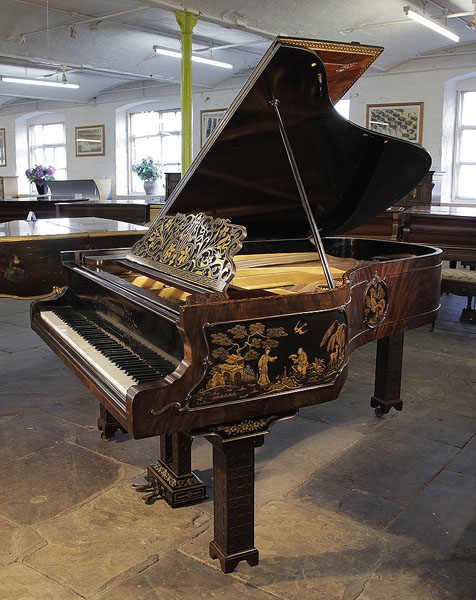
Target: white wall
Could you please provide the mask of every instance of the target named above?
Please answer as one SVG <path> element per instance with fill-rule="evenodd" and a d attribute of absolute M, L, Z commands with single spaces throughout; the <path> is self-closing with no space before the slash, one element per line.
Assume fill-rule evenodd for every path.
<path fill-rule="evenodd" d="M 416 59 L 386 73 L 368 75 L 361 78 L 350 91 L 350 120 L 362 126 L 366 126 L 366 104 L 418 102 L 424 102 L 422 144 L 432 156 L 432 170 L 442 171 L 442 201 L 450 201 L 451 177 L 451 166 L 453 154 L 454 131 L 456 115 L 456 96 L 458 91 L 475 89 L 476 73 L 476 49 L 474 45 L 463 50 L 457 49 L 440 56 Z"/>
<path fill-rule="evenodd" d="M 21 103 L 10 105 L 0 110 L 0 128 L 5 127 L 7 151 L 7 167 L 0 167 L 0 174 L 10 175 L 15 174 L 19 175 L 21 193 L 28 193 L 29 188 L 24 173 L 28 165 L 27 123 L 65 121 L 68 178 L 73 179 L 109 177 L 113 182 L 113 196 L 127 194 L 127 178 L 125 174 L 127 169 L 126 118 L 128 110 L 167 110 L 180 108 L 180 92 L 177 86 L 133 85 L 101 95 L 93 103 L 68 105 L 58 102 L 37 102 L 30 104 Z M 205 92 L 195 92 L 193 99 L 193 156 L 197 154 L 200 148 L 200 110 L 224 108 L 228 107 L 244 83 L 244 78 L 231 78 L 223 87 Z M 105 124 L 105 155 L 93 157 L 76 157 L 75 146 L 75 128 L 79 126 L 98 125 Z M 117 147 L 121 147 L 121 153 L 116 152 Z"/>
<path fill-rule="evenodd" d="M 26 154 L 22 149 L 26 142 L 17 126 L 17 150 L 15 142 L 15 120 L 36 111 L 61 113 L 64 117 L 66 126 L 68 178 L 93 178 L 110 177 L 113 182 L 113 195 L 117 191 L 119 195 L 126 193 L 127 146 L 124 142 L 127 110 L 140 106 L 162 110 L 180 108 L 179 87 L 146 82 L 132 84 L 103 94 L 89 104 L 71 104 L 47 102 L 37 102 L 29 104 L 22 102 L 0 109 L 0 127 L 6 128 L 7 158 L 7 167 L 0 167 L 0 174 L 18 173 L 23 178 L 23 161 L 16 158 Z M 423 146 L 427 148 L 433 159 L 432 169 L 437 171 L 444 170 L 444 189 L 449 189 L 456 92 L 463 89 L 476 89 L 476 71 L 476 46 L 472 45 L 440 56 L 414 60 L 386 73 L 367 75 L 361 78 L 350 91 L 350 121 L 366 126 L 366 105 L 378 103 L 424 102 L 423 131 Z M 244 83 L 246 78 L 232 78 L 218 88 L 204 91 L 195 91 L 193 98 L 193 156 L 200 150 L 200 110 L 227 108 Z M 105 124 L 106 152 L 104 157 L 75 157 L 75 126 Z M 116 153 L 116 147 L 121 147 L 121 153 Z"/>

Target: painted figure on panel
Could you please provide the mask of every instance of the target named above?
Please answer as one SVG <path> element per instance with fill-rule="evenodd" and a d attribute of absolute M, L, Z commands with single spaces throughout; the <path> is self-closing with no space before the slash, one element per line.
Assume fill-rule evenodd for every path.
<path fill-rule="evenodd" d="M 297 355 L 295 354 L 290 355 L 289 357 L 293 362 L 293 371 L 299 376 L 304 377 L 307 372 L 309 364 L 308 358 L 306 353 L 301 346 L 297 351 Z"/>
<path fill-rule="evenodd" d="M 258 384 L 263 387 L 270 384 L 270 380 L 268 376 L 268 363 L 275 361 L 277 357 L 270 356 L 270 348 L 266 348 L 265 353 L 261 357 L 258 362 L 259 376 L 258 380 Z"/>
<path fill-rule="evenodd" d="M 277 322 L 285 326 L 276 326 L 277 320 L 245 322 L 231 326 L 226 324 L 211 327 L 206 339 L 210 349 L 210 359 L 209 368 L 193 393 L 191 405 L 203 405 L 231 401 L 235 399 L 271 393 L 282 392 L 328 383 L 334 379 L 345 363 L 347 327 L 341 315 L 337 313 L 330 326 L 326 315 L 318 314 L 313 320 L 317 321 L 314 329 L 309 326 L 310 318 L 306 322 L 296 321 L 289 317 L 282 318 Z M 295 352 L 289 355 L 290 350 Z"/>

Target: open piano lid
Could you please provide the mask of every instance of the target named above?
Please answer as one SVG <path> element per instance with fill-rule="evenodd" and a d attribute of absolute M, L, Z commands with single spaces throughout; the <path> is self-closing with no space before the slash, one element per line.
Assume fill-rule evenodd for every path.
<path fill-rule="evenodd" d="M 380 54 L 381 48 L 351 44 L 284 38 L 278 38 L 269 49 L 222 120 L 168 200 L 161 213 L 205 213 L 215 217 L 229 218 L 233 224 L 246 226 L 248 239 L 277 239 L 308 236 L 310 227 L 302 205 L 278 126 L 277 117 L 270 102 L 273 98 L 279 100 L 279 109 L 315 220 L 322 236 L 340 234 L 364 224 L 400 199 L 418 183 L 430 167 L 432 157 L 422 148 L 414 144 L 373 132 L 349 122 L 336 111 L 333 106 Z"/>

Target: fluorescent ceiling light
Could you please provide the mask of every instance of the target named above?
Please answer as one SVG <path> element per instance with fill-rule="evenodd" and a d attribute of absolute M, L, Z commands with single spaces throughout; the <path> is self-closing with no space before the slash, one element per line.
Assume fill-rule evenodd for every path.
<path fill-rule="evenodd" d="M 77 89 L 80 87 L 78 84 L 66 83 L 55 81 L 51 81 L 35 79 L 20 78 L 14 77 L 10 77 L 2 76 L 1 80 L 6 83 L 15 83 L 31 85 L 35 85 L 64 88 Z"/>
<path fill-rule="evenodd" d="M 417 22 L 446 37 L 455 42 L 459 42 L 460 37 L 456 34 L 446 27 L 437 23 L 432 19 L 422 15 L 406 6 L 403 10 L 408 17 Z"/>
<path fill-rule="evenodd" d="M 210 65 L 227 69 L 232 69 L 233 65 L 232 64 L 214 60 L 192 55 L 191 59 L 193 63 L 194 62 Z M 154 51 L 158 54 L 175 58 L 183 58 L 180 52 L 164 49 L 157 46 L 153 46 Z"/>

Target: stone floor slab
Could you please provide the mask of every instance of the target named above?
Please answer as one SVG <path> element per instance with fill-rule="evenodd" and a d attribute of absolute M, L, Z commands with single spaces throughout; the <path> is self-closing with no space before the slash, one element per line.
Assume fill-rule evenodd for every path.
<path fill-rule="evenodd" d="M 476 513 L 471 522 L 457 541 L 454 548 L 453 555 L 454 556 L 470 560 L 476 561 Z"/>
<path fill-rule="evenodd" d="M 60 585 L 34 570 L 22 564 L 10 564 L 0 570 L 0 592 L 2 600 L 79 600 L 80 596 Z"/>
<path fill-rule="evenodd" d="M 131 577 L 107 592 L 98 596 L 97 600 L 116 600 L 120 598 L 126 600 L 189 600 L 193 598 L 216 598 L 220 600 L 276 600 L 276 597 L 258 589 L 231 576 L 226 576 L 196 560 L 191 559 L 176 551 L 170 551 L 160 555 L 157 563 L 138 574 Z"/>
<path fill-rule="evenodd" d="M 15 410 L 8 419 L 0 420 L 0 437 L 1 443 L 0 466 L 4 465 L 60 443 L 80 432 L 81 428 L 75 424 L 64 421 L 52 415 L 46 414 L 35 408 Z"/>
<path fill-rule="evenodd" d="M 0 322 L 0 350 L 4 350 L 12 353 L 42 346 L 44 346 L 44 341 L 31 330 L 19 325 L 5 322 Z"/>
<path fill-rule="evenodd" d="M 29 310 L 11 314 L 5 314 L 2 309 L 2 314 L 0 324 L 0 331 L 2 327 L 2 323 L 7 323 L 21 326 L 30 330 L 31 326 L 30 314 Z M 0 301 L 4 302 L 1 298 Z"/>
<path fill-rule="evenodd" d="M 419 397 L 417 401 L 419 406 L 444 410 L 450 413 L 455 413 L 473 418 L 476 414 L 476 383 L 450 377 L 445 380 L 439 381 L 437 385 L 430 384 L 424 385 L 419 389 Z"/>
<path fill-rule="evenodd" d="M 474 600 L 476 596 L 476 571 L 472 562 L 461 560 L 448 560 L 418 545 L 402 548 L 397 552 L 385 558 L 375 573 L 370 577 L 363 590 L 354 600 Z"/>
<path fill-rule="evenodd" d="M 61 361 L 47 346 L 43 346 L 13 353 L 1 352 L 0 369 L 0 375 L 2 382 L 1 393 L 16 392 L 16 385 L 20 385 L 25 382 L 29 382 L 30 386 L 29 390 L 19 389 L 20 392 L 25 391 L 35 392 L 34 384 L 37 377 L 48 375 L 62 367 Z M 10 386 L 11 390 L 6 388 Z"/>
<path fill-rule="evenodd" d="M 66 398 L 85 393 L 87 389 L 62 363 L 58 363 L 59 359 L 54 355 L 54 361 L 48 356 L 43 369 L 41 364 L 37 364 L 37 369 L 32 372 L 28 371 L 28 377 L 25 373 L 25 366 L 22 370 L 18 364 L 13 365 L 13 371 L 6 373 L 2 376 L 3 383 L 1 390 L 3 394 L 17 393 L 18 395 L 35 393 L 53 396 L 54 400 Z M 15 353 L 10 356 L 17 357 L 17 360 L 22 360 L 21 353 Z M 47 348 L 45 351 L 48 355 L 53 354 Z"/>
<path fill-rule="evenodd" d="M 0 517 L 0 537 L 1 541 L 0 548 L 0 566 L 10 564 L 25 555 L 31 553 L 39 548 L 46 543 L 40 535 L 33 529 L 26 527 L 21 528 L 12 524 Z"/>
<path fill-rule="evenodd" d="M 435 383 L 449 376 L 456 371 L 458 367 L 459 359 L 445 353 L 435 352 L 431 350 L 431 342 L 429 338 L 428 345 L 428 349 L 415 348 L 408 344 L 404 347 L 402 377 L 402 389 L 405 389 L 411 385 L 413 381 L 420 382 Z"/>
<path fill-rule="evenodd" d="M 282 498 L 288 492 L 311 476 L 315 471 L 363 437 L 359 432 L 298 417 L 278 424 L 273 428 L 270 434 L 266 436 L 264 445 L 255 451 L 256 497 L 256 503 L 260 505 L 272 499 Z"/>
<path fill-rule="evenodd" d="M 459 447 L 463 447 L 471 438 L 476 431 L 476 411 L 473 417 L 456 413 L 450 413 L 441 406 L 430 407 L 426 406 L 420 406 L 417 398 L 416 402 L 406 404 L 404 410 L 394 414 L 394 418 L 387 420 L 386 425 L 386 431 L 396 431 L 401 430 L 419 437 Z"/>
<path fill-rule="evenodd" d="M 0 514 L 19 524 L 34 524 L 68 510 L 107 488 L 119 479 L 122 473 L 120 464 L 68 443 L 61 443 L 52 448 L 44 450 L 27 458 L 0 468 Z"/>
<path fill-rule="evenodd" d="M 87 597 L 101 589 L 108 582 L 138 565 L 142 565 L 168 547 L 176 547 L 185 539 L 198 534 L 211 520 L 192 508 L 172 509 L 162 501 L 150 506 L 141 502 L 129 484 L 124 484 L 102 495 L 74 511 L 41 524 L 37 529 L 49 544 L 27 558 L 26 562 L 49 577 Z M 171 577 L 177 577 L 178 573 L 172 573 Z"/>
<path fill-rule="evenodd" d="M 476 478 L 448 471 L 442 471 L 401 513 L 390 526 L 389 531 L 396 534 L 408 536 L 443 554 L 449 554 L 473 519 L 476 509 Z"/>
<path fill-rule="evenodd" d="M 145 470 L 148 465 L 155 462 L 159 458 L 160 452 L 160 447 L 159 436 L 137 440 L 133 439 L 131 435 L 119 431 L 115 433 L 114 437 L 108 442 L 103 441 L 99 431 L 95 430 L 91 431 L 87 431 L 81 430 L 74 439 L 74 442 L 79 445 L 106 457 L 110 457 L 121 462 L 134 465 L 141 467 Z"/>
<path fill-rule="evenodd" d="M 54 399 L 43 394 L 45 401 L 42 405 L 42 410 L 63 419 L 95 431 L 97 434 L 97 422 L 99 414 L 99 400 L 85 388 L 82 386 L 76 392 L 64 393 Z"/>
<path fill-rule="evenodd" d="M 472 476 L 476 476 L 476 435 L 468 441 L 468 442 L 447 466 L 448 470 L 455 472 Z"/>
<path fill-rule="evenodd" d="M 255 500 L 257 505 L 261 505 L 273 499 L 282 498 L 295 487 L 310 477 L 314 471 L 329 461 L 362 437 L 360 433 L 343 428 L 335 427 L 314 420 L 299 417 L 278 423 L 266 437 L 264 445 L 255 451 Z M 211 513 L 213 509 L 213 477 L 211 445 L 207 441 L 205 447 L 194 442 L 192 455 L 195 473 L 207 484 L 208 501 L 200 505 L 202 509 Z"/>
<path fill-rule="evenodd" d="M 376 418 L 374 411 L 370 406 L 370 399 L 373 394 L 373 382 L 363 381 L 361 377 L 350 375 L 346 383 L 343 390 L 340 395 L 336 400 L 300 409 L 300 415 L 306 418 L 312 418 L 330 424 L 348 428 L 363 433 L 369 433 L 384 423 L 381 419 Z"/>
<path fill-rule="evenodd" d="M 457 454 L 457 448 L 410 434 L 403 430 L 393 430 L 384 426 L 371 435 L 365 437 L 315 474 L 319 479 L 351 489 L 369 493 L 401 504 L 409 501 Z"/>
<path fill-rule="evenodd" d="M 313 477 L 287 496 L 287 500 L 294 502 L 308 509 L 316 508 L 334 512 L 349 517 L 356 522 L 375 527 L 386 527 L 391 521 L 401 510 L 401 506 L 394 502 L 373 496 L 367 493 L 362 493 L 322 481 Z"/>
<path fill-rule="evenodd" d="M 346 589 L 362 589 L 364 583 L 376 567 L 384 551 L 384 542 L 380 537 L 360 526 L 307 511 L 290 503 L 278 501 L 269 503 L 256 512 L 256 546 L 260 552 L 260 564 L 252 568 L 245 563 L 240 563 L 235 572 L 237 576 L 262 590 L 288 600 L 342 600 Z M 179 548 L 184 554 L 210 563 L 208 547 L 211 531 L 206 532 Z M 214 560 L 214 568 L 220 568 Z"/>

